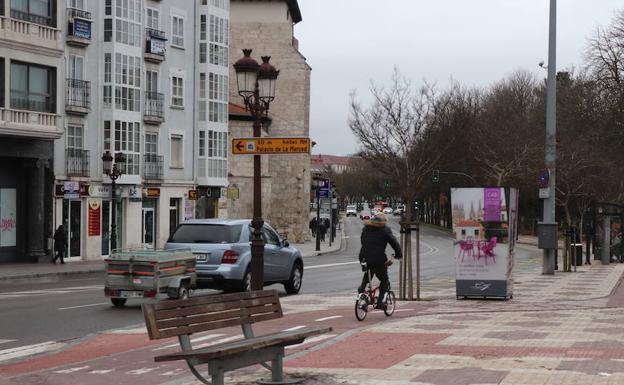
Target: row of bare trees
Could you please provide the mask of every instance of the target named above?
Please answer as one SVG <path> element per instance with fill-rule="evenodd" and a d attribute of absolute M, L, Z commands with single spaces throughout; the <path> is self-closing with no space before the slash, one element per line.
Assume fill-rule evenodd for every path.
<path fill-rule="evenodd" d="M 546 81 L 526 71 L 518 71 L 486 88 L 466 87 L 456 81 L 443 91 L 428 83 L 418 88 L 395 68 L 390 85 L 371 84 L 372 102 L 364 106 L 352 93 L 349 125 L 360 145 L 359 159 L 351 169 L 340 177 L 341 193 L 353 200 L 370 199 L 376 196 L 395 197 L 404 202 L 417 201 L 447 203 L 440 195 L 453 186 L 471 186 L 471 179 L 458 174 L 442 174 L 438 184 L 431 181 L 433 169 L 468 174 L 481 185 L 518 187 L 521 191 L 521 226 L 526 230 L 532 228 L 541 211 L 536 176 L 544 167 Z M 624 152 L 624 11 L 619 11 L 607 27 L 599 28 L 587 43 L 585 69 L 558 72 L 557 79 L 557 202 L 560 209 L 558 219 L 571 226 L 578 225 L 592 200 L 624 201 Z M 439 208 L 438 223 L 450 210 Z"/>

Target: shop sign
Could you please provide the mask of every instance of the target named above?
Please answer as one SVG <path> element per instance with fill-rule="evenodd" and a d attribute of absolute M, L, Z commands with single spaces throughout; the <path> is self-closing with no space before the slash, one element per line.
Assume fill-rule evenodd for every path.
<path fill-rule="evenodd" d="M 127 194 L 128 198 L 132 201 L 140 201 L 142 200 L 141 191 L 137 186 L 130 186 L 129 188 L 128 186 Z"/>
<path fill-rule="evenodd" d="M 80 189 L 80 185 L 78 181 L 65 181 L 63 185 L 64 193 L 64 197 L 67 199 L 79 198 Z"/>
<path fill-rule="evenodd" d="M 239 188 L 237 187 L 229 187 L 227 190 L 227 198 L 230 199 L 235 200 L 239 199 L 240 193 Z"/>
<path fill-rule="evenodd" d="M 88 199 L 88 236 L 101 236 L 101 204 L 100 200 L 94 199 Z"/>
<path fill-rule="evenodd" d="M 198 194 L 197 190 L 189 190 L 188 193 L 188 200 L 194 201 L 198 199 Z"/>
<path fill-rule="evenodd" d="M 91 39 L 91 22 L 89 21 L 78 18 L 74 18 L 73 29 L 73 35 L 76 37 L 86 39 Z"/>
<path fill-rule="evenodd" d="M 194 202 L 191 202 L 193 201 L 187 199 L 186 201 L 185 199 L 184 218 L 185 221 L 193 219 L 194 206 Z"/>
<path fill-rule="evenodd" d="M 93 197 L 106 198 L 110 198 L 111 196 L 111 186 L 109 185 L 89 185 L 87 188 L 87 195 Z"/>
<path fill-rule="evenodd" d="M 160 196 L 160 189 L 158 188 L 147 188 L 143 189 L 143 196 L 147 198 L 159 198 Z"/>

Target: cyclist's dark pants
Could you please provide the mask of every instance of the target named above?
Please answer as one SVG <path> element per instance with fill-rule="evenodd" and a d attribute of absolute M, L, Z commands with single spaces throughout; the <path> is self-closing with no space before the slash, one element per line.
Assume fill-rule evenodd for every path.
<path fill-rule="evenodd" d="M 389 281 L 387 268 L 384 264 L 379 266 L 370 266 L 369 270 L 371 271 L 371 278 L 375 276 L 380 280 L 379 295 L 378 299 L 382 300 L 389 287 Z M 367 272 L 364 272 L 362 282 L 358 289 L 358 293 L 362 293 L 365 289 L 368 282 L 368 276 Z"/>

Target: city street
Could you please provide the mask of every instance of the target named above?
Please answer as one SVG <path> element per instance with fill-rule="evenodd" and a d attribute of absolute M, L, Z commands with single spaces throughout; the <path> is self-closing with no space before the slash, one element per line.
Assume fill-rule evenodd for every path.
<path fill-rule="evenodd" d="M 0 338 L 0 362 L 11 359 L 15 354 L 2 356 L 2 351 L 28 346 L 45 351 L 59 347 L 58 342 L 63 343 L 108 330 L 143 325 L 143 319 L 140 308 L 140 301 L 130 301 L 124 308 L 114 308 L 103 294 L 104 275 L 100 273 L 83 274 L 52 283 L 40 283 L 36 281 L 19 284 L 0 284 L 0 312 L 2 316 Z M 304 279 L 301 294 L 332 293 L 341 297 L 350 297 L 354 293 L 362 277 L 357 257 L 360 246 L 360 233 L 363 225 L 359 218 L 351 217 L 343 220 L 344 232 L 341 251 L 306 258 Z M 454 266 L 451 239 L 448 233 L 423 225 L 421 243 L 421 259 L 423 287 L 428 289 L 453 287 Z M 521 268 L 523 262 L 536 253 L 519 247 L 517 253 L 517 265 Z M 397 289 L 398 262 L 389 269 L 393 286 Z M 399 236 L 398 217 L 388 221 L 395 235 Z M 193 295 L 210 295 L 218 292 L 211 290 L 198 290 Z M 282 284 L 267 287 L 276 289 L 285 295 Z M 387 255 L 391 254 L 393 250 L 387 249 Z"/>

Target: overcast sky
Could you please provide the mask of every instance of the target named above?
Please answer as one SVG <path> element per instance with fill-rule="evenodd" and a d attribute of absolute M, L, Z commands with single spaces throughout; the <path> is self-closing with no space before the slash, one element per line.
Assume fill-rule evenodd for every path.
<path fill-rule="evenodd" d="M 360 100 L 367 100 L 371 79 L 380 84 L 387 84 L 395 66 L 416 85 L 422 84 L 422 79 L 437 83 L 439 88 L 445 88 L 451 78 L 467 85 L 486 86 L 503 78 L 519 68 L 546 77 L 546 72 L 537 66 L 540 61 L 548 61 L 548 34 L 549 0 L 299 0 L 303 21 L 295 26 L 295 36 L 299 39 L 301 51 L 312 68 L 310 135 L 317 143 L 312 153 L 344 155 L 357 151 L 358 146 L 348 127 L 350 91 L 355 90 Z M 617 9 L 624 9 L 623 0 L 559 0 L 558 5 L 557 66 L 558 70 L 583 66 L 583 53 L 587 40 L 599 25 L 607 26 Z"/>

